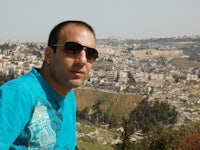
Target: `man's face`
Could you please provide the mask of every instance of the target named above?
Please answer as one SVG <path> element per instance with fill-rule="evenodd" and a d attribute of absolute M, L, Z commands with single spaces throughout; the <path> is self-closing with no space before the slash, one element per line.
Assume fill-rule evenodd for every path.
<path fill-rule="evenodd" d="M 69 55 L 64 51 L 64 47 L 62 46 L 58 46 L 50 61 L 50 71 L 53 77 L 59 85 L 60 84 L 63 88 L 68 89 L 74 88 L 80 86 L 88 76 L 89 72 L 91 69 L 93 61 L 91 61 L 86 58 L 86 54 L 85 50 L 83 50 L 78 54 L 75 56 Z M 93 34 L 93 33 L 83 26 L 79 26 L 74 24 L 70 24 L 70 25 L 64 27 L 60 32 L 59 37 L 58 44 L 62 44 L 68 42 L 76 42 L 88 47 L 94 48 L 96 47 L 95 38 Z"/>

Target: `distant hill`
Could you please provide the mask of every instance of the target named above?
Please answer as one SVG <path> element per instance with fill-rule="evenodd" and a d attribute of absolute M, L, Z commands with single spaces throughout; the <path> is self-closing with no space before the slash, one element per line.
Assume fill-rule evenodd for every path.
<path fill-rule="evenodd" d="M 170 62 L 171 64 L 180 70 L 187 70 L 191 68 L 198 67 L 200 66 L 200 61 L 194 60 L 195 59 L 185 58 L 174 58 L 176 59 L 172 59 Z"/>
<path fill-rule="evenodd" d="M 138 96 L 131 94 L 116 93 L 112 92 L 101 91 L 89 89 L 78 88 L 74 90 L 77 100 L 77 107 L 79 111 L 80 111 L 86 108 L 86 107 L 90 109 L 91 108 L 96 104 L 99 103 L 101 111 L 110 117 L 113 116 L 117 118 L 117 122 L 121 122 L 121 121 L 123 117 L 127 118 L 129 114 L 138 104 L 140 102 L 144 99 L 142 96 Z"/>

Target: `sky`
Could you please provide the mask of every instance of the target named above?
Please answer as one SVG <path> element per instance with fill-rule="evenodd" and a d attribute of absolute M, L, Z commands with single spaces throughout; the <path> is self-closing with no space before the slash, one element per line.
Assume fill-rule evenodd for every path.
<path fill-rule="evenodd" d="M 13 41 L 30 42 L 47 42 L 49 33 L 54 26 L 59 23 L 66 20 L 81 20 L 89 23 L 94 28 L 97 39 L 104 39 L 112 37 L 118 38 L 133 39 L 163 38 L 181 36 L 185 36 L 200 35 L 200 0 L 0 0 L 0 41 L 5 42 L 9 40 Z"/>

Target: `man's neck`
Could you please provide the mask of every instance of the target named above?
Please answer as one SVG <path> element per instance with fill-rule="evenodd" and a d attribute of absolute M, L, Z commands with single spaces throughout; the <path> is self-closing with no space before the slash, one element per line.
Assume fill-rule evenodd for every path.
<path fill-rule="evenodd" d="M 50 86 L 57 92 L 60 96 L 65 97 L 71 89 L 67 89 L 57 82 L 55 78 L 51 75 L 50 71 L 44 67 L 42 69 L 38 70 L 39 72 Z"/>

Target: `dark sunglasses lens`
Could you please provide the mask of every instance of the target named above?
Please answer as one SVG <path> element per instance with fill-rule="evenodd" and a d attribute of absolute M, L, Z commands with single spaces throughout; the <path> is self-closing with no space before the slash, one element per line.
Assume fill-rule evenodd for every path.
<path fill-rule="evenodd" d="M 83 50 L 85 47 L 86 49 L 86 55 L 87 59 L 94 59 L 94 60 L 98 57 L 98 53 L 96 49 L 91 48 L 82 46 L 81 44 L 74 42 L 67 42 L 64 47 L 64 49 L 67 54 L 76 55 L 80 53 L 82 49 Z"/>
<path fill-rule="evenodd" d="M 94 60 L 98 57 L 98 53 L 95 49 L 91 48 L 87 48 L 87 53 L 86 54 L 88 59 L 94 59 Z"/>
<path fill-rule="evenodd" d="M 83 46 L 77 43 L 71 42 L 69 42 L 65 44 L 65 49 L 66 53 L 73 54 L 74 55 L 79 54 L 83 47 Z"/>

